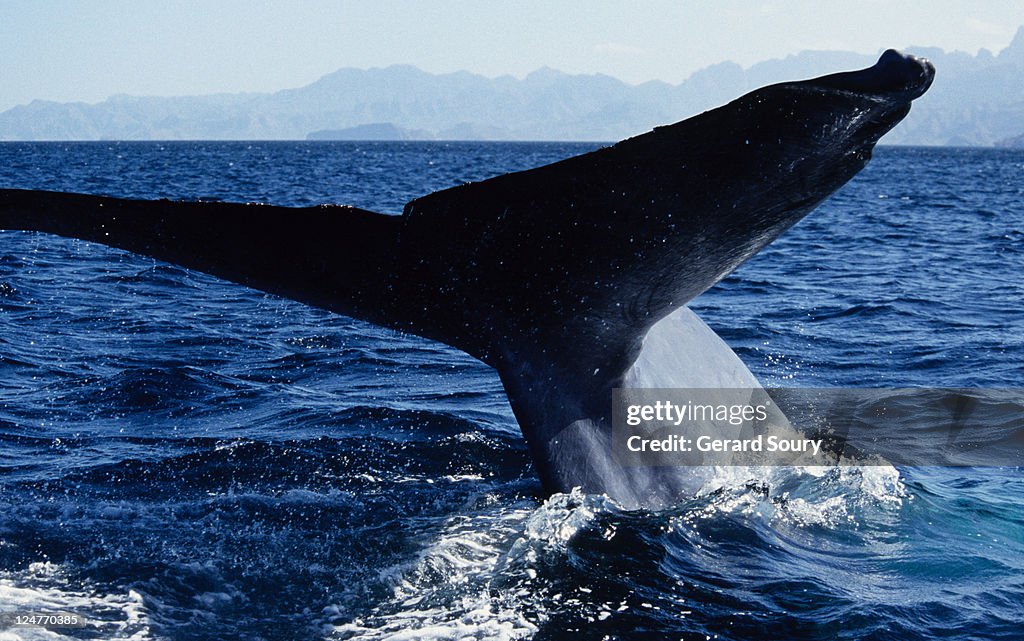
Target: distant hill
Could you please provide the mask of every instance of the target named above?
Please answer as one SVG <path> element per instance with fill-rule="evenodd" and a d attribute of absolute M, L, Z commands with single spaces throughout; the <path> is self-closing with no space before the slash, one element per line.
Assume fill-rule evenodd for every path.
<path fill-rule="evenodd" d="M 1021 135 L 1004 139 L 997 142 L 995 146 L 1009 148 L 1024 148 L 1024 134 Z"/>
<path fill-rule="evenodd" d="M 605 75 L 570 75 L 545 67 L 521 79 L 505 76 L 492 79 L 466 72 L 431 74 L 410 66 L 337 70 L 304 87 L 263 94 L 225 94 L 165 98 L 118 95 L 96 104 L 35 101 L 0 113 L 0 140 L 205 139 L 407 138 L 519 140 L 616 140 L 694 115 L 763 85 L 871 65 L 876 56 L 845 52 L 807 51 L 784 58 L 762 62 L 746 69 L 728 61 L 702 69 L 677 86 L 655 81 L 632 86 Z M 1024 131 L 1024 26 L 1010 45 L 997 55 L 983 49 L 978 55 L 911 47 L 907 51 L 930 57 L 938 68 L 934 87 L 914 105 L 912 115 L 883 139 L 887 144 L 958 145 L 990 145 Z"/>
<path fill-rule="evenodd" d="M 390 123 L 371 123 L 340 129 L 334 129 L 320 130 L 309 133 L 306 137 L 307 140 L 347 140 L 351 141 L 388 140 L 430 140 L 435 137 L 427 130 L 411 130 L 402 128 Z"/>

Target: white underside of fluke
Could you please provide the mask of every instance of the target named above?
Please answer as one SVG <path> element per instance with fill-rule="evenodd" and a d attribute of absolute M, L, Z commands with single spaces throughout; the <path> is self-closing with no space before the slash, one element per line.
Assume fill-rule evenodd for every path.
<path fill-rule="evenodd" d="M 641 352 L 623 379 L 623 387 L 632 388 L 739 388 L 760 389 L 761 385 L 753 374 L 731 348 L 693 312 L 686 307 L 681 307 L 658 322 L 645 335 Z"/>
<path fill-rule="evenodd" d="M 612 453 L 611 427 L 602 421 L 584 419 L 574 421 L 549 441 L 550 460 L 558 461 L 558 472 L 565 487 L 578 486 L 588 493 L 604 493 L 626 508 L 659 508 L 723 485 L 763 480 L 785 473 L 787 469 L 739 466 L 622 466 Z M 731 348 L 691 310 L 683 306 L 656 323 L 645 336 L 640 354 L 624 376 L 621 387 L 635 389 L 666 388 L 714 390 L 711 395 L 721 394 L 721 402 L 730 404 L 750 398 L 751 390 L 762 390 L 758 380 Z M 701 431 L 723 438 L 736 438 L 743 428 L 717 424 L 693 424 L 694 435 Z M 796 435 L 784 415 L 779 411 L 774 429 L 780 434 Z M 800 473 L 820 474 L 824 469 L 800 467 Z"/>

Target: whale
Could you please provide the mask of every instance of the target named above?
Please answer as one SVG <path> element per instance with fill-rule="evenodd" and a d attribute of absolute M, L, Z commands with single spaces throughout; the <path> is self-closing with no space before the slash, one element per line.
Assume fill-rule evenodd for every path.
<path fill-rule="evenodd" d="M 692 467 L 624 466 L 611 454 L 611 394 L 615 388 L 758 387 L 756 379 L 729 347 L 686 306 L 804 217 L 865 167 L 878 140 L 908 114 L 912 102 L 927 91 L 935 75 L 929 61 L 889 49 L 869 68 L 762 87 L 720 107 L 597 150 L 543 166 L 426 194 L 407 203 L 401 215 L 388 215 L 348 206 L 281 207 L 268 204 L 125 199 L 96 195 L 13 189 L 0 189 L 0 229 L 33 231 L 87 240 L 149 256 L 290 299 L 453 346 L 496 369 L 545 492 L 603 493 L 627 506 L 664 505 L 696 491 L 707 472 Z"/>

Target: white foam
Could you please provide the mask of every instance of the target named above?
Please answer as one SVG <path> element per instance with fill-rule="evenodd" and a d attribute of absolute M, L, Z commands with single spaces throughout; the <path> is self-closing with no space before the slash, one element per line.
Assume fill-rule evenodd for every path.
<path fill-rule="evenodd" d="M 536 632 L 536 627 L 515 613 L 496 609 L 482 595 L 479 599 L 466 598 L 448 608 L 404 611 L 374 622 L 369 628 L 361 620 L 336 627 L 330 632 L 330 637 L 334 638 L 370 641 L 457 641 L 467 639 L 486 641 L 512 641 L 529 637 Z"/>
<path fill-rule="evenodd" d="M 594 520 L 598 513 L 617 507 L 611 499 L 605 496 L 584 495 L 578 487 L 567 494 L 557 494 L 550 497 L 541 508 L 533 512 L 526 521 L 524 535 L 529 539 L 555 545 L 563 546 L 582 528 Z"/>
<path fill-rule="evenodd" d="M 354 639 L 365 641 L 441 641 L 463 639 L 509 641 L 533 637 L 545 615 L 533 592 L 522 584 L 538 576 L 534 566 L 540 553 L 547 551 L 564 552 L 567 542 L 598 515 L 614 506 L 607 497 L 587 496 L 576 490 L 571 493 L 555 495 L 539 507 L 524 503 L 506 508 L 496 506 L 494 512 L 453 518 L 438 538 L 424 548 L 415 562 L 386 571 L 382 577 L 392 585 L 392 598 L 378 606 L 369 614 L 349 623 L 326 627 L 329 638 Z"/>
<path fill-rule="evenodd" d="M 857 523 L 860 511 L 867 508 L 871 519 L 878 515 L 878 509 L 888 511 L 898 509 L 909 496 L 897 470 L 889 465 L 859 467 L 844 466 L 824 467 L 720 468 L 699 494 L 709 500 L 702 514 L 707 517 L 716 512 L 763 516 L 770 521 L 779 520 L 803 527 L 813 526 L 835 529 Z"/>
<path fill-rule="evenodd" d="M 47 562 L 38 562 L 30 565 L 26 571 L 0 573 L 0 614 L 72 612 L 84 617 L 91 636 L 96 635 L 106 639 L 128 639 L 134 641 L 142 641 L 152 638 L 141 594 L 130 589 L 126 594 L 112 594 L 88 589 L 88 585 L 71 588 L 60 566 Z M 11 628 L 0 630 L 0 641 L 38 639 L 50 640 L 80 638 L 82 629 Z"/>
<path fill-rule="evenodd" d="M 526 502 L 506 507 L 493 505 L 488 512 L 453 517 L 440 534 L 421 550 L 415 561 L 382 572 L 382 578 L 392 586 L 391 597 L 360 618 L 343 624 L 323 626 L 326 638 L 366 641 L 443 641 L 468 639 L 510 641 L 532 637 L 548 616 L 544 602 L 556 602 L 562 607 L 587 600 L 589 591 L 581 588 L 579 594 L 545 594 L 546 580 L 537 576 L 551 563 L 551 555 L 564 555 L 572 538 L 592 527 L 602 515 L 619 513 L 621 508 L 607 496 L 587 495 L 576 489 L 569 493 L 554 495 L 538 508 Z M 886 504 L 899 501 L 902 485 L 892 468 L 873 467 L 869 468 L 823 468 L 786 470 L 781 468 L 721 468 L 716 476 L 715 491 L 698 500 L 705 503 L 704 512 L 679 518 L 712 517 L 716 513 L 760 514 L 770 520 L 781 520 L 799 527 L 841 527 L 853 519 L 852 505 L 864 501 Z M 605 619 L 626 608 L 626 602 L 600 604 L 593 614 L 594 620 Z M 331 617 L 341 616 L 341 608 L 326 608 Z M 749 479 L 763 473 L 764 478 L 753 483 Z M 603 535 L 614 536 L 614 525 Z"/>

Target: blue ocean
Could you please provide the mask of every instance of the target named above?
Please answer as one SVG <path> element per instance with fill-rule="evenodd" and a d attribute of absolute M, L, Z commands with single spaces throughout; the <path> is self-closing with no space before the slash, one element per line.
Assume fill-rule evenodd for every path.
<path fill-rule="evenodd" d="M 0 250 L 0 613 L 71 611 L 88 619 L 85 628 L 0 628 L 0 638 L 273 640 L 654 639 L 714 640 L 787 639 L 1024 640 L 1024 472 L 1019 468 L 871 467 L 726 482 L 664 511 L 626 511 L 603 497 L 572 493 L 545 498 L 495 372 L 452 348 L 324 312 L 163 263 L 89 243 L 26 232 L 2 232 Z M 1024 151 L 881 147 L 869 167 L 801 223 L 691 305 L 768 387 L 1023 387 L 1024 362 Z M 123 197 L 255 201 L 286 205 L 341 203 L 392 213 L 424 193 L 558 160 L 598 146 L 566 143 L 104 142 L 0 144 L 0 187 L 74 191 Z"/>

